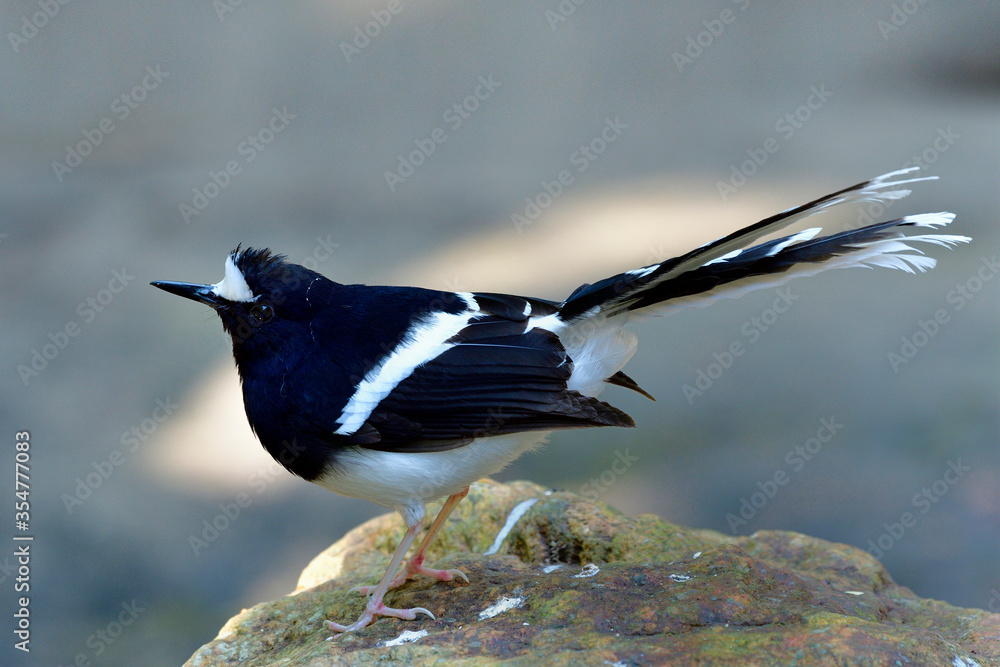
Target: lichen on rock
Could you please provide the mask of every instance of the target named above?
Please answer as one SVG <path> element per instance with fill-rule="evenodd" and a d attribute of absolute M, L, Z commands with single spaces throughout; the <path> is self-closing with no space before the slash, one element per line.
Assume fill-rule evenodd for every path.
<path fill-rule="evenodd" d="M 787 531 L 760 531 L 746 538 L 678 527 L 650 514 L 629 518 L 606 505 L 525 482 L 503 484 L 485 480 L 474 485 L 429 550 L 430 564 L 466 571 L 472 583 L 415 580 L 389 593 L 387 603 L 400 607 L 425 606 L 438 618 L 409 621 L 383 617 L 364 630 L 331 638 L 323 619 L 351 620 L 359 615 L 366 600 L 347 589 L 379 580 L 403 531 L 401 520 L 391 513 L 361 524 L 315 558 L 302 573 L 296 591 L 278 600 L 262 603 L 234 617 L 185 664 L 194 667 L 286 665 L 290 667 L 378 664 L 687 665 L 1000 665 L 1000 615 L 923 599 L 893 582 L 881 563 L 862 550 Z M 531 498 L 538 499 L 514 525 L 495 555 L 485 555 L 515 506 Z"/>

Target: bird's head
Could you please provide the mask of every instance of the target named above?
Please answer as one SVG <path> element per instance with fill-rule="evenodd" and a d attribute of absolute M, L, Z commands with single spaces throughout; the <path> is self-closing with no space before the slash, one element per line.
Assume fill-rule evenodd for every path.
<path fill-rule="evenodd" d="M 242 356 L 269 348 L 278 349 L 283 341 L 291 340 L 299 329 L 307 327 L 315 305 L 309 297 L 318 297 L 323 288 L 331 284 L 326 278 L 304 267 L 287 262 L 284 256 L 273 254 L 267 249 L 246 248 L 241 250 L 238 246 L 226 259 L 224 277 L 216 284 L 198 284 L 167 281 L 153 281 L 152 285 L 166 291 L 207 305 L 215 309 L 233 342 L 234 353 L 239 363 Z"/>

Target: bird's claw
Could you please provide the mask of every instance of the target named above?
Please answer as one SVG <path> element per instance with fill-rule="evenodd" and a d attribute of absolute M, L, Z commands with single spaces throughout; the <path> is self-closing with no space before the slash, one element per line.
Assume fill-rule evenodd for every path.
<path fill-rule="evenodd" d="M 358 593 L 364 596 L 370 595 L 372 591 L 377 587 L 375 586 L 357 586 L 349 589 L 347 593 Z"/>
<path fill-rule="evenodd" d="M 418 614 L 423 614 L 436 621 L 435 615 L 427 609 L 420 607 L 402 609 L 390 608 L 381 603 L 377 605 L 369 605 L 359 619 L 354 623 L 348 626 L 342 625 L 333 621 L 325 621 L 328 628 L 333 632 L 342 633 L 357 631 L 371 624 L 376 616 L 385 616 L 394 617 L 404 620 L 415 620 Z"/>
<path fill-rule="evenodd" d="M 470 581 L 467 575 L 463 571 L 456 569 L 451 569 L 444 571 L 449 575 L 449 579 L 442 579 L 442 581 L 449 581 L 455 578 L 455 577 L 459 577 L 467 583 L 471 582 Z"/>
<path fill-rule="evenodd" d="M 412 566 L 407 568 L 407 575 L 411 577 L 417 574 L 427 576 L 440 581 L 451 581 L 457 577 L 459 577 L 467 583 L 469 583 L 469 578 L 463 571 L 456 569 L 443 570 L 423 567 L 422 565 Z"/>
<path fill-rule="evenodd" d="M 405 620 L 415 620 L 417 613 L 421 613 L 427 616 L 432 620 L 436 620 L 436 616 L 431 612 L 425 608 L 419 607 L 415 607 L 404 611 L 410 612 L 413 614 L 410 616 L 405 616 L 407 617 L 400 616 L 400 618 L 405 618 Z"/>
<path fill-rule="evenodd" d="M 418 574 L 426 576 L 442 581 L 451 581 L 456 578 L 461 578 L 464 582 L 469 583 L 470 581 L 468 577 L 463 571 L 456 569 L 442 570 L 430 568 L 426 568 L 421 565 L 416 567 L 406 569 L 404 573 L 394 578 L 388 585 L 386 590 L 392 590 L 401 586 L 413 576 Z M 348 593 L 357 593 L 366 596 L 370 595 L 374 591 L 377 586 L 372 585 L 370 586 L 357 586 L 349 589 Z"/>

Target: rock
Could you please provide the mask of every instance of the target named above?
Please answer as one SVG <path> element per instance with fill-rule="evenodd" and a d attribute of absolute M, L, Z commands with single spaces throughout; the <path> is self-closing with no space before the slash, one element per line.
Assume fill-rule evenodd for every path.
<path fill-rule="evenodd" d="M 214 640 L 197 651 L 186 664 L 191 667 L 243 666 L 413 665 L 514 663 L 528 665 L 944 665 L 962 667 L 1000 665 L 1000 615 L 919 598 L 894 582 L 879 561 L 859 549 L 785 531 L 760 531 L 746 538 L 675 526 L 649 514 L 630 519 L 601 503 L 524 482 L 501 484 L 486 480 L 473 486 L 429 551 L 432 566 L 463 569 L 472 583 L 415 580 L 386 595 L 390 606 L 429 608 L 438 618 L 411 621 L 383 618 L 361 631 L 331 638 L 322 621 L 354 622 L 366 600 L 348 591 L 349 587 L 377 582 L 404 530 L 397 515 L 382 515 L 356 528 L 314 559 L 302 573 L 297 590 L 285 598 L 256 605 L 229 620 Z M 492 555 L 485 555 L 514 509 L 526 501 L 534 501 Z"/>

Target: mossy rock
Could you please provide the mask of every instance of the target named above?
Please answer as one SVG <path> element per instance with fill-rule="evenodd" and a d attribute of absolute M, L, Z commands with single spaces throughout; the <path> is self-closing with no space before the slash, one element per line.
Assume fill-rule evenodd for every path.
<path fill-rule="evenodd" d="M 428 560 L 433 566 L 463 569 L 472 583 L 414 580 L 386 595 L 390 607 L 427 607 L 438 619 L 419 618 L 415 622 L 381 617 L 363 631 L 332 637 L 322 621 L 354 622 L 366 602 L 348 588 L 378 581 L 404 531 L 400 517 L 390 513 L 364 523 L 315 558 L 302 573 L 297 590 L 289 596 L 249 608 L 227 622 L 216 639 L 198 650 L 186 664 L 192 667 L 285 665 L 292 667 L 346 665 L 646 665 L 946 665 L 956 667 L 1000 665 L 1000 615 L 923 599 L 893 582 L 884 567 L 865 551 L 787 531 L 761 531 L 745 538 L 675 526 L 649 514 L 630 519 L 606 505 L 525 482 L 501 484 L 486 480 L 473 486 L 431 548 Z M 484 556 L 516 506 L 534 500 L 494 554 Z"/>

